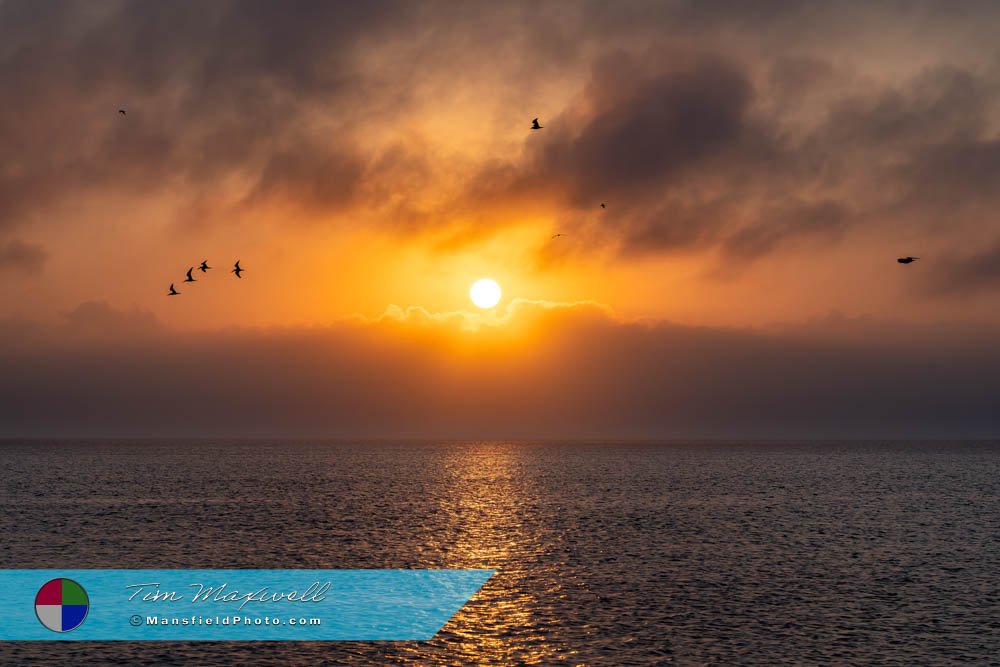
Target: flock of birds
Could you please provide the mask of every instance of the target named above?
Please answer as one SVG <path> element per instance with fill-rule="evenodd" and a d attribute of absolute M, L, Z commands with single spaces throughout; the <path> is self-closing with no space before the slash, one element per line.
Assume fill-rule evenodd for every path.
<path fill-rule="evenodd" d="M 237 260 L 234 265 L 234 268 L 229 272 L 235 274 L 236 278 L 241 278 L 241 275 L 244 270 L 240 265 L 240 260 Z M 188 283 L 198 282 L 193 276 L 193 272 L 196 267 L 190 267 L 186 273 L 186 277 L 183 282 Z M 213 269 L 208 264 L 206 259 L 196 269 L 203 273 L 207 273 L 207 271 Z M 175 289 L 175 284 L 171 282 L 167 296 L 176 296 L 182 294 Z"/>
<path fill-rule="evenodd" d="M 919 259 L 919 257 L 907 256 L 896 259 L 899 264 L 910 264 Z M 243 270 L 240 266 L 238 259 L 230 272 L 235 274 L 237 278 L 241 278 Z M 196 267 L 190 267 L 183 282 L 189 283 L 197 281 L 192 274 Z M 538 118 L 534 118 L 530 128 L 532 131 L 544 129 L 544 126 L 540 125 Z M 207 265 L 207 261 L 203 261 L 197 268 L 204 273 L 212 268 Z M 169 288 L 168 296 L 175 296 L 181 294 L 175 288 L 172 282 Z M 556 239 L 567 235 L 561 232 L 554 234 L 551 238 Z M 118 113 L 123 116 L 127 115 L 125 109 L 119 109 Z M 600 205 L 601 209 L 607 209 L 606 203 L 602 202 Z"/>
<path fill-rule="evenodd" d="M 208 265 L 207 260 L 203 260 L 198 267 L 191 267 L 187 270 L 185 278 L 183 282 L 188 283 L 198 282 L 193 276 L 193 272 L 196 268 L 203 273 L 206 273 L 213 268 Z M 234 268 L 229 271 L 238 278 L 242 278 L 241 274 L 245 271 L 240 265 L 240 260 L 237 260 L 234 265 Z M 174 283 L 171 283 L 166 296 L 177 296 L 182 293 L 177 291 Z M 126 109 L 118 109 L 118 113 L 123 116 L 127 115 Z"/>

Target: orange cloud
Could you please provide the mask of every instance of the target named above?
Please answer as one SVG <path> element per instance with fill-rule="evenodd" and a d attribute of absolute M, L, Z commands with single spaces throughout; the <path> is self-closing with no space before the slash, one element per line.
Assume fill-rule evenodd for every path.
<path fill-rule="evenodd" d="M 484 328 L 493 328 L 511 325 L 516 320 L 526 320 L 537 319 L 538 312 L 566 310 L 586 311 L 611 319 L 617 318 L 612 310 L 608 305 L 593 301 L 560 302 L 545 300 L 514 298 L 504 305 L 487 311 L 464 309 L 440 313 L 430 312 L 423 307 L 411 306 L 404 308 L 394 305 L 388 306 L 385 312 L 374 321 L 381 323 L 387 320 L 407 325 L 425 327 L 440 327 L 446 329 L 456 328 L 463 331 L 478 331 Z"/>

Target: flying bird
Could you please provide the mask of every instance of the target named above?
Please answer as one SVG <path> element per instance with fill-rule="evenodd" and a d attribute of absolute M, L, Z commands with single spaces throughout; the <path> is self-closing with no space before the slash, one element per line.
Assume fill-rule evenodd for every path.
<path fill-rule="evenodd" d="M 901 264 L 907 264 L 911 263 L 920 258 L 918 257 L 912 257 L 908 256 L 908 257 L 897 258 L 897 262 Z"/>
<path fill-rule="evenodd" d="M 235 274 L 237 278 L 241 278 L 241 273 L 245 270 L 240 267 L 240 260 L 237 260 L 235 263 L 234 269 L 230 271 Z"/>
<path fill-rule="evenodd" d="M 564 236 L 566 235 L 563 233 L 558 233 L 550 237 L 553 239 Z"/>
<path fill-rule="evenodd" d="M 192 273 L 194 269 L 194 267 L 190 267 L 186 273 L 187 278 L 183 281 L 186 282 L 194 282 L 197 280 L 193 278 Z"/>
<path fill-rule="evenodd" d="M 601 203 L 600 206 L 603 209 L 607 208 L 605 203 Z"/>
<path fill-rule="evenodd" d="M 532 122 L 532 127 L 529 129 L 536 130 L 543 129 L 543 126 L 539 125 L 538 118 L 534 118 Z"/>
<path fill-rule="evenodd" d="M 124 109 L 120 109 L 119 108 L 118 113 L 124 116 L 125 114 L 126 116 L 126 112 Z"/>
<path fill-rule="evenodd" d="M 168 296 L 172 296 L 179 295 L 180 293 L 176 291 L 173 283 L 172 282 L 169 289 Z"/>
<path fill-rule="evenodd" d="M 205 260 L 198 266 L 199 270 L 203 272 L 203 273 L 212 268 L 212 267 L 208 266 L 207 264 L 207 260 Z"/>

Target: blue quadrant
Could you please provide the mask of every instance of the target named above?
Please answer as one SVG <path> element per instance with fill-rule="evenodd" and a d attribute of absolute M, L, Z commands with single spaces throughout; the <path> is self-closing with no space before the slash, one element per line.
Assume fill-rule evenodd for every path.
<path fill-rule="evenodd" d="M 88 612 L 88 605 L 62 605 L 62 629 L 64 632 L 72 630 L 76 628 L 83 622 Z"/>

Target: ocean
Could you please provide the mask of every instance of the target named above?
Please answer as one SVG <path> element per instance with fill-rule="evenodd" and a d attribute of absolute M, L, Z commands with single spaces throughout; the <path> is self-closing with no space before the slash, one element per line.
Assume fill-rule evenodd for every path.
<path fill-rule="evenodd" d="M 228 642 L 0 642 L 0 664 L 241 665 L 395 664 L 404 665 L 727 665 L 832 664 L 895 665 L 1000 664 L 1000 442 L 688 442 L 664 443 L 567 442 L 123 441 L 9 441 L 0 443 L 0 567 L 15 568 L 495 568 L 497 573 L 432 641 L 388 643 Z"/>

